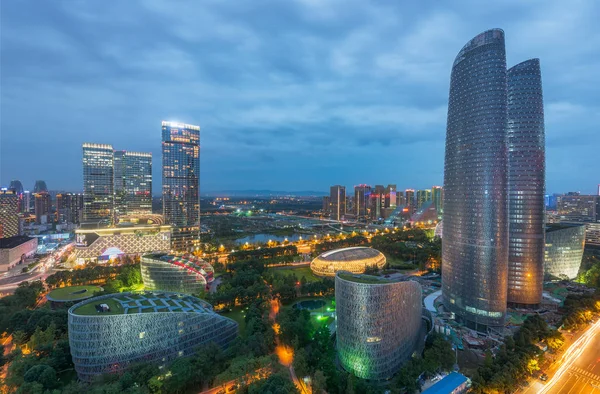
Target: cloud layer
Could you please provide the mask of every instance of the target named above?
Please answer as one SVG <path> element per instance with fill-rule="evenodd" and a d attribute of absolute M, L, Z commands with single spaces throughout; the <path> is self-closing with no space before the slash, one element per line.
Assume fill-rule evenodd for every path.
<path fill-rule="evenodd" d="M 275 1 L 229 2 L 215 1 L 132 1 L 110 2 L 26 0 L 2 3 L 0 184 L 5 185 L 13 178 L 21 179 L 26 187 L 32 187 L 35 179 L 45 179 L 51 189 L 80 190 L 82 142 L 110 143 L 117 149 L 154 152 L 154 193 L 160 193 L 160 120 L 177 120 L 201 125 L 201 189 L 206 190 L 265 188 L 295 190 L 325 190 L 330 184 L 395 183 L 400 187 L 422 188 L 442 183 L 446 110 L 451 62 L 464 43 L 483 30 L 500 26 L 506 33 L 508 66 L 536 56 L 541 59 L 545 97 L 547 148 L 547 191 L 592 190 L 600 181 L 598 160 L 600 109 L 600 34 L 595 25 L 600 6 L 595 0 L 553 1 L 507 1 L 483 5 L 475 0 L 441 3 L 427 1 L 417 5 L 361 1 Z"/>

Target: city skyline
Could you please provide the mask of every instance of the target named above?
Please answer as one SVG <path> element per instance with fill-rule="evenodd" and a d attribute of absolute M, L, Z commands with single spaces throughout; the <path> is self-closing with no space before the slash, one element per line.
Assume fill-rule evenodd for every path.
<path fill-rule="evenodd" d="M 382 6 L 358 2 L 351 8 L 339 4 L 275 3 L 233 10 L 227 5 L 120 4 L 110 8 L 89 4 L 10 3 L 3 6 L 3 101 L 0 185 L 7 186 L 12 179 L 19 179 L 28 191 L 36 179 L 44 179 L 52 190 L 81 191 L 80 146 L 84 141 L 103 142 L 153 154 L 154 195 L 160 188 L 160 136 L 154 132 L 157 123 L 163 119 L 199 124 L 203 129 L 201 169 L 202 191 L 264 189 L 293 191 L 324 190 L 335 182 L 349 187 L 368 181 L 372 184 L 393 184 L 420 189 L 442 183 L 444 135 L 451 51 L 479 32 L 497 26 L 509 32 L 507 59 L 509 65 L 530 57 L 542 58 L 546 117 L 548 193 L 576 190 L 595 195 L 594 148 L 599 142 L 593 126 L 598 120 L 597 73 L 590 72 L 598 62 L 593 45 L 571 45 L 575 42 L 592 42 L 599 33 L 593 27 L 598 5 L 584 0 L 567 6 L 562 3 L 494 5 L 482 9 L 465 3 L 419 7 L 419 13 L 407 6 Z M 281 18 L 290 32 L 283 43 L 273 31 L 281 27 Z M 125 23 L 123 17 L 138 8 L 136 24 Z M 276 19 L 262 12 L 265 5 L 285 17 Z M 364 164 L 348 172 L 353 157 L 364 158 Z M 201 24 L 186 15 L 197 15 L 201 7 L 205 20 Z M 153 23 L 159 17 L 175 23 Z"/>

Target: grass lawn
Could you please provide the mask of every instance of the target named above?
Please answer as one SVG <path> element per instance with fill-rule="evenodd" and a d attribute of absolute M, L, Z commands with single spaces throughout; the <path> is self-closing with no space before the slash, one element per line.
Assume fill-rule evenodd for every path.
<path fill-rule="evenodd" d="M 51 298 L 60 301 L 70 301 L 88 298 L 92 296 L 96 291 L 100 291 L 100 286 L 87 285 L 85 286 L 74 286 L 59 288 L 51 291 L 47 296 Z"/>
<path fill-rule="evenodd" d="M 299 280 L 304 276 L 308 282 L 316 282 L 322 279 L 314 275 L 309 267 L 285 267 L 283 268 L 271 268 L 272 272 L 275 272 L 282 275 L 288 275 L 295 274 Z"/>
<path fill-rule="evenodd" d="M 239 329 L 239 334 L 240 336 L 244 334 L 245 332 L 246 327 L 245 316 L 245 311 L 240 307 L 235 307 L 231 312 L 227 312 L 219 313 L 223 316 L 230 318 L 234 320 L 238 323 Z"/>
<path fill-rule="evenodd" d="M 92 302 L 81 306 L 72 311 L 76 314 L 83 315 L 113 315 L 122 314 L 125 312 L 121 306 L 115 299 L 110 298 L 108 299 L 102 300 L 96 303 Z M 109 306 L 110 310 L 106 312 L 97 312 L 95 306 L 103 303 Z"/>

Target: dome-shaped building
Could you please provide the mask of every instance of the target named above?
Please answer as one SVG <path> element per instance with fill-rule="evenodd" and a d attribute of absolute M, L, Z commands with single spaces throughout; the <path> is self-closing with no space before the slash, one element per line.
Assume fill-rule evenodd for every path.
<path fill-rule="evenodd" d="M 347 271 L 356 274 L 364 273 L 368 267 L 376 267 L 380 269 L 384 267 L 386 263 L 386 259 L 384 255 L 377 250 L 367 247 L 351 247 L 349 248 L 337 249 L 323 253 L 313 260 L 310 265 L 311 270 L 315 275 L 333 277 L 339 271 Z"/>

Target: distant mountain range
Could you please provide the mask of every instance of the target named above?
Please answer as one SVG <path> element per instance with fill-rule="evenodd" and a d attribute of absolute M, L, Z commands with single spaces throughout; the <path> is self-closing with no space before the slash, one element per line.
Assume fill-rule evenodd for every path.
<path fill-rule="evenodd" d="M 321 197 L 327 195 L 329 194 L 324 191 L 285 191 L 263 190 L 223 190 L 221 191 L 213 191 L 202 193 L 201 194 L 202 197 L 266 197 L 289 196 L 304 196 L 302 197 L 313 196 Z"/>

